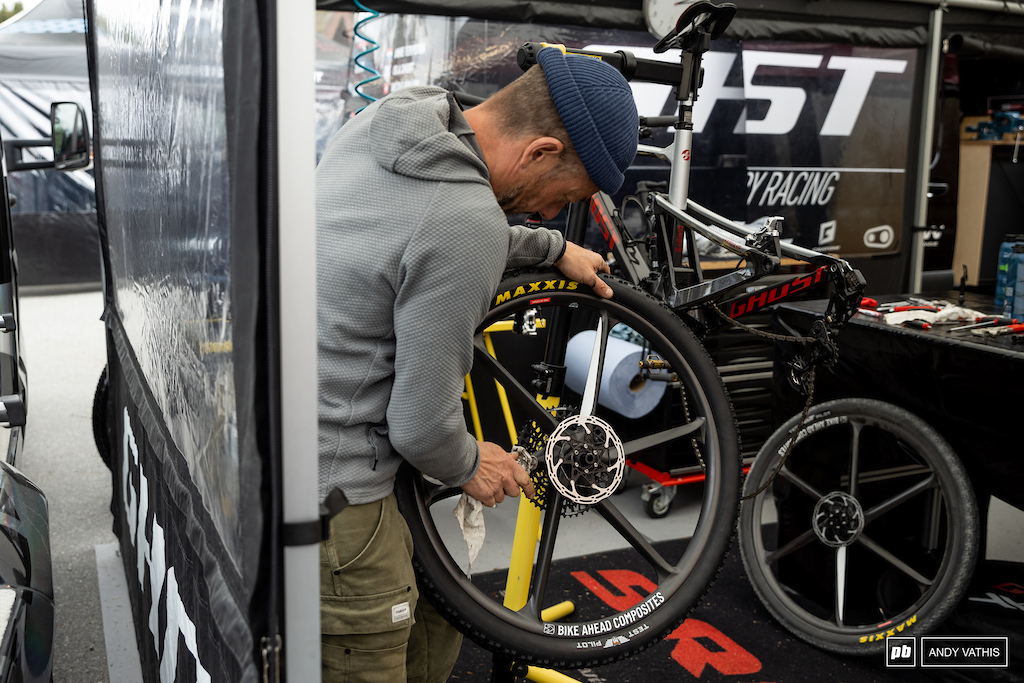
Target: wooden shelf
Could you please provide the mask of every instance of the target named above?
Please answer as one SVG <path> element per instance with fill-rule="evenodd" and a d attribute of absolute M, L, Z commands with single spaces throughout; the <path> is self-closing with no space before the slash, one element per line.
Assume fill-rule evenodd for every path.
<path fill-rule="evenodd" d="M 964 117 L 961 123 L 960 135 L 956 234 L 952 264 L 953 270 L 958 273 L 962 265 L 966 265 L 968 270 L 968 286 L 979 286 L 982 277 L 990 278 L 992 273 L 982 273 L 982 261 L 986 254 L 986 228 L 996 231 L 998 224 L 993 224 L 989 213 L 990 182 L 994 147 L 1011 147 L 1017 143 L 1017 134 L 1004 134 L 1002 140 L 991 141 L 973 139 L 976 134 L 965 130 L 968 126 L 975 127 L 979 121 L 991 120 L 991 116 Z M 1007 231 L 1001 229 L 999 237 Z M 992 240 L 990 235 L 988 241 L 991 246 Z"/>

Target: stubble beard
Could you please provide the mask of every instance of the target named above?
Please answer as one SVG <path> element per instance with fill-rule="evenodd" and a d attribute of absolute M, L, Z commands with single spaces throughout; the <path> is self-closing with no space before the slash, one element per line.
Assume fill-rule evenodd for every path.
<path fill-rule="evenodd" d="M 525 190 L 524 186 L 520 185 L 512 188 L 496 198 L 500 207 L 506 215 L 521 213 L 523 212 L 516 208 L 523 195 Z"/>

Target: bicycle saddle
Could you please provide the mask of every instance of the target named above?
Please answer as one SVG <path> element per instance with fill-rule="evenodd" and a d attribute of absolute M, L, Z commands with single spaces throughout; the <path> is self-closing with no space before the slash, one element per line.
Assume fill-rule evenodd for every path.
<path fill-rule="evenodd" d="M 662 38 L 653 48 L 655 53 L 662 53 L 674 47 L 688 51 L 702 52 L 707 51 L 710 40 L 720 37 L 736 14 L 737 6 L 731 3 L 715 4 L 706 0 L 699 0 L 687 6 L 678 19 L 674 31 Z"/>

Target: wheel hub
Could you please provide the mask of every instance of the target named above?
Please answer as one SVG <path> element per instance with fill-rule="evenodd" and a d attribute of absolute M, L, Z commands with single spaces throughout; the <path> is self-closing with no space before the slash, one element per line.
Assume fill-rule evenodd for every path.
<path fill-rule="evenodd" d="M 849 546 L 859 536 L 865 525 L 863 510 L 858 500 L 848 493 L 841 491 L 832 491 L 821 498 L 815 505 L 812 520 L 812 527 L 817 537 L 825 544 L 831 547 Z"/>
<path fill-rule="evenodd" d="M 610 424 L 595 416 L 577 416 L 569 418 L 560 423 L 548 440 L 545 449 L 545 458 L 550 482 L 561 494 L 574 503 L 586 505 L 592 505 L 612 495 L 622 478 L 625 465 L 625 458 L 622 444 Z"/>

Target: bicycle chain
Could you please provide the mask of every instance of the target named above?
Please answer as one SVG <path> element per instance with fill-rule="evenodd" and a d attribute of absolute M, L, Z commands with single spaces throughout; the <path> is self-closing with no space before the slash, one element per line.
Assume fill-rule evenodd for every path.
<path fill-rule="evenodd" d="M 728 323 L 734 326 L 757 336 L 775 341 L 781 341 L 805 343 L 812 343 L 817 340 L 814 336 L 799 336 L 787 335 L 764 331 L 738 321 L 724 313 L 715 303 L 709 303 L 708 307 L 724 320 Z"/>
<path fill-rule="evenodd" d="M 686 390 L 682 383 L 678 381 L 681 404 L 684 414 L 684 423 L 690 423 L 692 419 Z M 706 473 L 707 468 L 697 439 L 691 435 L 690 442 L 695 456 L 701 468 L 702 472 Z M 643 356 L 652 365 L 656 362 L 661 362 L 659 358 L 654 354 L 648 354 L 649 349 L 645 346 L 643 352 Z M 678 380 L 678 374 L 675 374 L 676 379 Z"/>
<path fill-rule="evenodd" d="M 679 389 L 684 415 L 685 423 L 689 423 L 692 421 L 685 388 L 680 381 Z M 695 437 L 690 438 L 692 448 L 701 468 L 702 472 L 706 474 L 707 468 L 700 449 L 699 443 Z"/>
<path fill-rule="evenodd" d="M 793 368 L 797 373 L 791 378 L 800 390 L 807 395 L 801 417 L 793 432 L 794 436 L 790 439 L 778 464 L 764 482 L 753 492 L 741 497 L 741 501 L 754 498 L 768 488 L 785 465 L 796 441 L 796 437 L 805 426 L 806 419 L 813 402 L 817 364 L 823 359 L 818 355 L 808 363 L 800 363 Z M 763 331 L 740 322 L 728 316 L 712 302 L 709 307 L 726 322 L 757 336 L 775 341 L 781 341 L 812 344 L 818 342 L 825 346 L 825 353 L 834 358 L 837 354 L 837 350 L 826 327 L 820 327 L 814 336 L 795 336 Z"/>
<path fill-rule="evenodd" d="M 814 381 L 816 372 L 816 368 L 812 365 L 809 371 L 809 389 L 801 417 L 792 433 L 778 464 L 773 470 L 767 479 L 753 492 L 742 497 L 741 500 L 748 500 L 754 498 L 768 488 L 785 465 L 801 431 L 802 431 L 806 423 L 806 419 L 813 402 L 814 390 Z"/>

